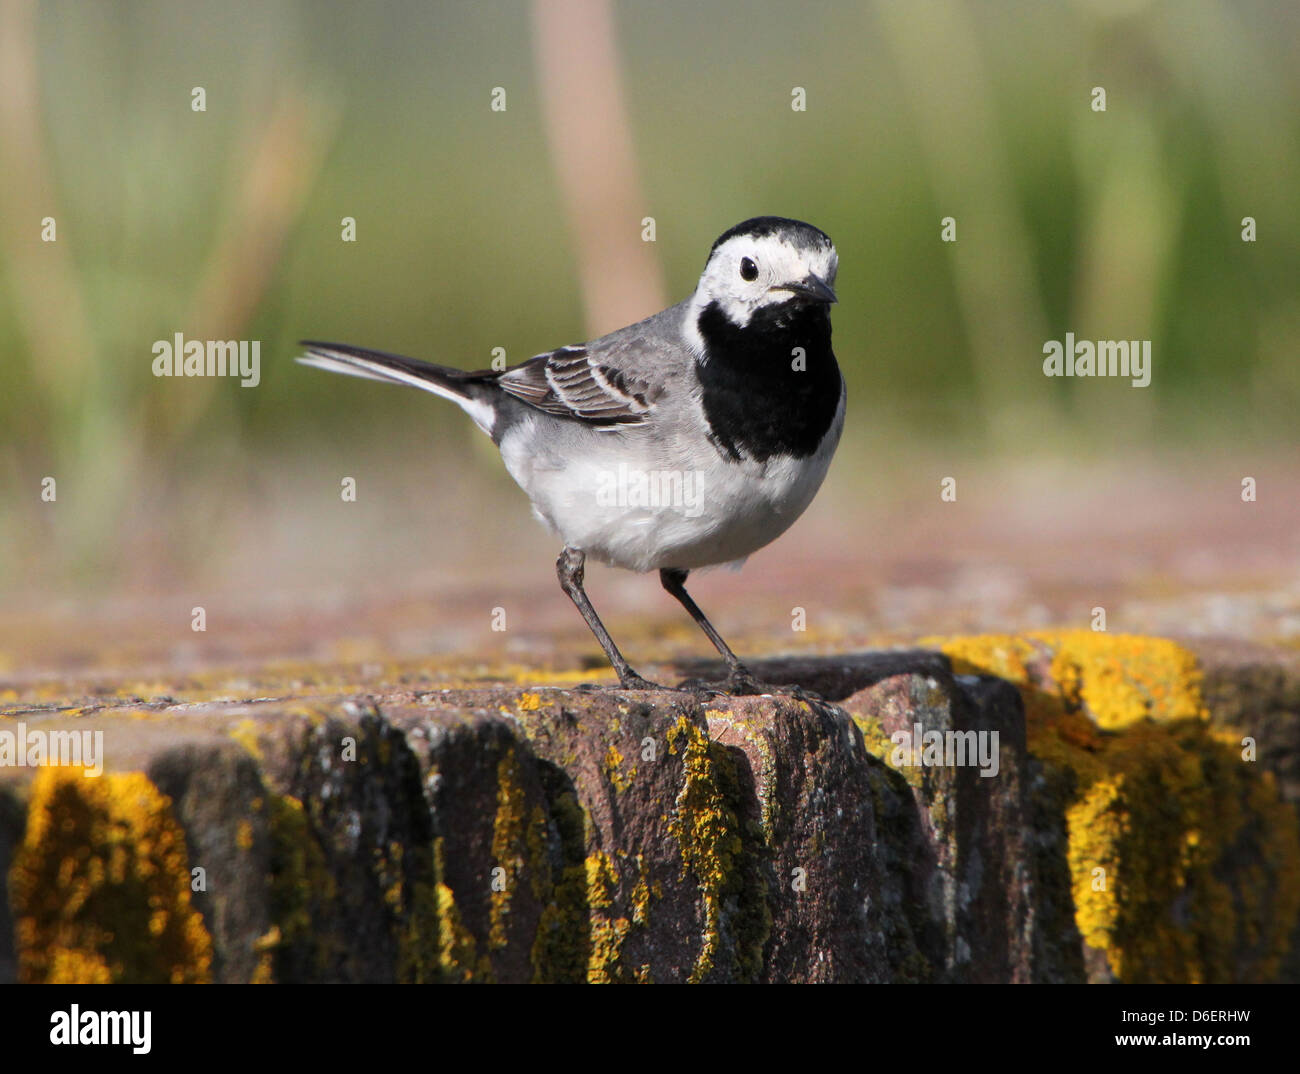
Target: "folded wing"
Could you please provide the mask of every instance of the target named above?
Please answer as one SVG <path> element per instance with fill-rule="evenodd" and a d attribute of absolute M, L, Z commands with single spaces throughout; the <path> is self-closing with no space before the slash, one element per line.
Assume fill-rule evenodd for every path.
<path fill-rule="evenodd" d="M 496 383 L 504 391 L 534 408 L 559 416 L 579 419 L 593 424 L 608 425 L 640 424 L 653 406 L 654 400 L 650 385 L 625 371 L 596 362 L 584 347 L 566 347 L 536 357 L 497 376 Z"/>

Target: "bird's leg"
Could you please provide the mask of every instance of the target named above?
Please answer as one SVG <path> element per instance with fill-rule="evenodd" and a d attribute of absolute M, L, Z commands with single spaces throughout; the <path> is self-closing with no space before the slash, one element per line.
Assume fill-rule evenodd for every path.
<path fill-rule="evenodd" d="M 565 546 L 557 561 L 557 573 L 561 586 L 577 608 L 606 654 L 618 676 L 622 687 L 626 689 L 664 689 L 644 679 L 632 669 L 615 644 L 593 607 L 583 588 L 585 569 L 585 553 L 579 549 Z"/>
<path fill-rule="evenodd" d="M 728 666 L 728 687 L 734 692 L 764 692 L 752 673 L 740 660 L 705 616 L 686 590 L 684 584 L 689 572 L 679 568 L 665 568 L 660 570 L 661 583 L 666 591 L 679 601 L 707 636 Z"/>

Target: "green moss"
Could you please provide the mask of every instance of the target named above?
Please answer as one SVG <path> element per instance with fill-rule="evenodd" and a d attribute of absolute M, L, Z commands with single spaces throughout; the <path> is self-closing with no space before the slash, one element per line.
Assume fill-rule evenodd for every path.
<path fill-rule="evenodd" d="M 516 884 L 521 881 L 529 852 L 525 811 L 525 794 L 522 784 L 522 770 L 515 751 L 511 748 L 498 763 L 497 808 L 494 823 L 492 847 L 493 868 L 503 870 L 500 876 L 494 872 L 490 914 L 489 946 L 495 949 L 504 948 L 508 942 L 507 921 Z"/>
<path fill-rule="evenodd" d="M 587 893 L 587 869 L 585 855 L 586 817 L 573 792 L 565 790 L 556 794 L 551 803 L 551 813 L 559 835 L 561 859 L 549 901 L 542 913 L 532 950 L 534 982 L 576 983 L 586 981 L 591 951 L 591 929 Z"/>
<path fill-rule="evenodd" d="M 172 813 L 170 800 L 142 773 L 109 774 L 87 779 L 79 767 L 43 767 L 33 781 L 24 839 L 16 854 L 9 881 L 17 935 L 19 977 L 23 982 L 68 983 L 188 983 L 209 981 L 212 950 L 210 937 L 190 898 L 190 874 L 184 834 Z"/>
<path fill-rule="evenodd" d="M 747 718 L 738 718 L 728 711 L 709 710 L 704 714 L 711 728 L 717 721 L 725 725 L 725 729 L 714 737 L 719 742 L 726 736 L 727 730 L 733 730 L 750 746 L 757 752 L 759 759 L 756 788 L 760 809 L 760 822 L 765 842 L 770 845 L 775 836 L 782 809 L 782 804 L 775 793 L 776 783 L 776 761 L 770 744 L 766 735 L 755 732 L 753 721 Z"/>
<path fill-rule="evenodd" d="M 327 973 L 336 951 L 328 930 L 315 927 L 336 895 L 335 880 L 327 867 L 324 853 L 312 830 L 302 802 L 293 796 L 273 794 L 267 796 L 267 812 L 270 841 L 270 866 L 269 889 L 271 918 L 278 931 L 275 945 L 264 952 L 264 958 L 275 966 L 269 976 L 277 980 L 318 979 Z"/>
<path fill-rule="evenodd" d="M 445 980 L 442 918 L 440 909 L 454 909 L 454 899 L 449 906 L 440 894 L 437 856 L 434 844 L 405 846 L 393 840 L 383 861 L 376 862 L 376 873 L 392 876 L 392 881 L 385 890 L 385 900 L 394 923 L 397 946 L 397 980 L 401 983 L 433 983 Z"/>
<path fill-rule="evenodd" d="M 555 880 L 541 918 L 532 953 L 535 982 L 625 983 L 648 978 L 649 967 L 628 965 L 625 956 L 627 939 L 649 926 L 651 901 L 661 894 L 651 882 L 644 855 L 611 854 L 599 849 L 587 849 L 595 837 L 589 817 L 569 787 L 562 785 L 563 775 L 552 775 L 557 782 L 548 795 L 550 810 L 559 837 L 560 861 L 553 869 Z"/>
<path fill-rule="evenodd" d="M 438 884 L 427 879 L 411 883 L 410 906 L 398 939 L 398 955 L 397 978 L 398 982 L 418 984 L 443 981 L 443 951 Z"/>

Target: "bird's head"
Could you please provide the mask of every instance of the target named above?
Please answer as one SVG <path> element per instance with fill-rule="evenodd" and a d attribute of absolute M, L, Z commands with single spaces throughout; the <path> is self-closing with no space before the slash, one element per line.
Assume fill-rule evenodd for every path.
<path fill-rule="evenodd" d="M 827 305 L 837 300 L 833 289 L 839 259 L 831 239 L 819 229 L 799 221 L 776 217 L 759 217 L 742 222 L 724 233 L 714 243 L 691 305 L 693 316 L 714 303 L 732 324 L 743 329 L 758 312 L 789 306 L 791 310 L 810 305 Z"/>

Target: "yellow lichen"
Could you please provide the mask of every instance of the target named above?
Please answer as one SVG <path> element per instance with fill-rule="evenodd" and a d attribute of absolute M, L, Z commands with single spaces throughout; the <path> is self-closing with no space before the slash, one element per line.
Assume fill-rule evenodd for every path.
<path fill-rule="evenodd" d="M 586 863 L 588 905 L 593 909 L 603 909 L 609 907 L 613 898 L 613 891 L 619 881 L 618 871 L 609 855 L 599 851 L 587 856 Z"/>
<path fill-rule="evenodd" d="M 590 950 L 587 975 L 588 983 L 615 983 L 624 979 L 625 971 L 621 964 L 622 946 L 631 926 L 628 920 L 622 916 L 614 918 L 599 912 L 612 906 L 619 881 L 619 873 L 611 857 L 606 853 L 597 850 L 586 858 L 587 902 L 590 912 Z"/>
<path fill-rule="evenodd" d="M 648 882 L 648 870 L 645 862 L 644 855 L 637 853 L 636 860 L 638 878 L 632 892 L 633 915 L 632 920 L 634 925 L 643 926 L 648 925 L 652 890 Z"/>
<path fill-rule="evenodd" d="M 534 981 L 545 983 L 578 983 L 586 980 L 590 966 L 591 930 L 587 888 L 587 864 L 584 851 L 588 818 L 572 791 L 565 791 L 552 802 L 552 815 L 559 835 L 562 858 L 547 904 L 542 912 L 532 950 Z"/>
<path fill-rule="evenodd" d="M 1031 735 L 1037 730 L 1055 726 L 1074 714 L 1082 714 L 1097 728 L 1114 731 L 1148 718 L 1160 722 L 1208 718 L 1202 692 L 1202 673 L 1193 653 L 1169 639 L 1082 630 L 1029 632 L 1023 635 L 984 635 L 945 639 L 924 639 L 922 644 L 936 644 L 951 658 L 955 672 L 996 675 L 1024 687 L 1045 687 L 1053 703 L 1028 707 Z M 1095 743 L 1095 737 L 1082 732 L 1077 722 L 1065 728 L 1086 746 Z"/>
<path fill-rule="evenodd" d="M 940 640 L 956 671 L 1001 675 L 1019 686 L 1025 706 L 1029 750 L 1052 770 L 1068 773 L 1074 796 L 1065 804 L 1076 923 L 1086 944 L 1104 955 L 1111 975 L 1125 982 L 1270 980 L 1278 973 L 1300 910 L 1300 860 L 1295 813 L 1279 798 L 1270 773 L 1261 773 L 1240 758 L 1240 735 L 1211 729 L 1202 692 L 1202 673 L 1193 654 L 1170 640 L 1078 630 Z"/>
<path fill-rule="evenodd" d="M 758 883 L 748 872 L 740 826 L 734 803 L 738 798 L 733 765 L 724 748 L 710 741 L 708 734 L 682 716 L 666 734 L 670 754 L 682 753 L 684 778 L 668 827 L 681 852 L 683 877 L 689 872 L 699 884 L 705 918 L 701 949 L 688 979 L 692 984 L 707 980 L 722 947 L 723 907 L 728 899 L 737 903 L 733 925 L 737 941 L 737 971 L 746 978 L 756 975 L 761 965 L 761 950 L 771 926 L 765 891 L 756 890 Z"/>
<path fill-rule="evenodd" d="M 476 980 L 476 968 L 478 964 L 474 938 L 464 926 L 455 902 L 454 894 L 447 885 L 440 883 L 436 885 L 437 912 L 440 928 L 440 962 L 446 979 L 453 982 L 468 983 Z"/>
<path fill-rule="evenodd" d="M 525 794 L 522 784 L 522 770 L 514 750 L 510 749 L 498 764 L 497 808 L 494 823 L 492 847 L 493 874 L 490 915 L 489 947 L 504 948 L 508 942 L 507 925 L 515 885 L 524 872 L 526 851 Z"/>
<path fill-rule="evenodd" d="M 434 913 L 436 918 L 439 941 L 438 959 L 441 978 L 450 983 L 490 983 L 493 977 L 487 956 L 478 956 L 475 938 L 464 925 L 451 888 L 439 879 L 433 889 Z M 440 878 L 444 872 L 442 838 L 434 842 L 434 863 L 436 876 Z"/>
<path fill-rule="evenodd" d="M 228 731 L 230 736 L 247 750 L 257 761 L 264 759 L 258 733 L 258 724 L 250 718 L 245 718 Z"/>
<path fill-rule="evenodd" d="M 1148 718 L 1160 721 L 1209 718 L 1201 693 L 1203 675 L 1193 654 L 1178 644 L 1166 639 L 1079 630 L 1038 636 L 1054 648 L 1050 676 L 1059 686 L 1063 700 L 1070 706 L 1078 705 L 1103 729 L 1114 730 Z"/>
<path fill-rule="evenodd" d="M 622 947 L 631 926 L 626 918 L 609 919 L 601 915 L 593 915 L 591 921 L 591 950 L 587 978 L 588 983 L 596 984 L 607 983 L 617 983 L 623 980 L 621 962 Z"/>
<path fill-rule="evenodd" d="M 46 767 L 37 774 L 31 790 L 26 831 L 11 872 L 10 884 L 17 925 L 19 976 L 24 981 L 204 982 L 210 979 L 211 939 L 190 897 L 190 875 L 184 834 L 171 812 L 171 802 L 141 773 L 109 774 L 86 780 L 80 767 Z"/>
<path fill-rule="evenodd" d="M 923 768 L 918 765 L 909 765 L 895 764 L 895 757 L 899 747 L 885 732 L 880 720 L 873 715 L 854 713 L 852 718 L 862 735 L 867 752 L 889 765 L 902 776 L 907 783 L 918 790 L 923 786 Z"/>
<path fill-rule="evenodd" d="M 1097 949 L 1107 948 L 1119 914 L 1118 892 L 1120 888 L 1121 870 L 1119 847 L 1126 833 L 1128 818 L 1121 805 L 1121 780 L 1103 780 L 1095 784 L 1070 808 L 1067 819 L 1070 836 L 1068 856 L 1073 885 L 1077 925 L 1084 942 Z"/>
<path fill-rule="evenodd" d="M 56 946 L 49 953 L 49 969 L 44 983 L 55 984 L 107 984 L 113 982 L 113 973 L 104 958 L 96 953 L 72 950 Z"/>
<path fill-rule="evenodd" d="M 604 769 L 607 777 L 618 793 L 622 793 L 627 790 L 635 776 L 636 770 L 634 766 L 630 774 L 625 774 L 622 768 L 624 757 L 612 742 L 608 747 L 604 759 Z"/>
<path fill-rule="evenodd" d="M 267 984 L 274 983 L 274 955 L 282 942 L 282 935 L 278 926 L 273 925 L 266 933 L 254 941 L 253 950 L 258 956 L 258 962 L 250 979 L 250 984 Z"/>

